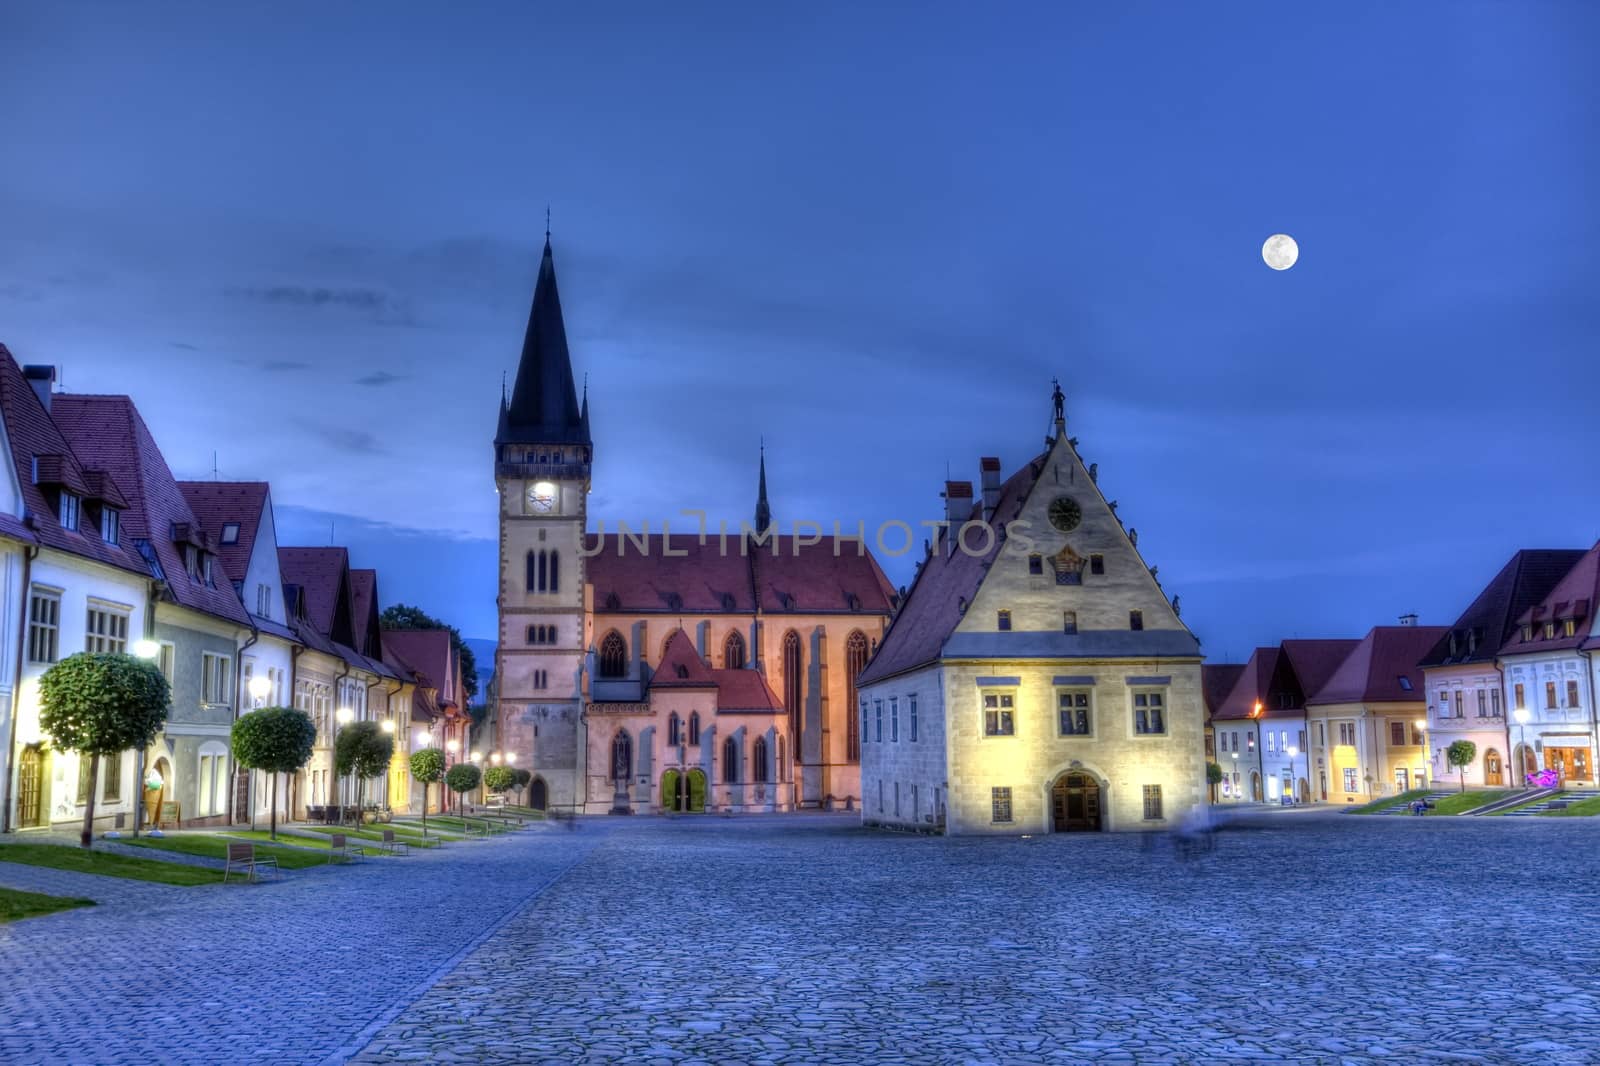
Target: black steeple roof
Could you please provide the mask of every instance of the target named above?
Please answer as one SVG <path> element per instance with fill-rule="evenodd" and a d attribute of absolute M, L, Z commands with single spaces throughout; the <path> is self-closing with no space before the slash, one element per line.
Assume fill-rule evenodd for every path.
<path fill-rule="evenodd" d="M 759 481 L 758 498 L 755 510 L 755 529 L 757 533 L 764 533 L 772 526 L 771 510 L 768 502 L 764 458 L 764 443 L 760 451 Z"/>
<path fill-rule="evenodd" d="M 547 234 L 517 374 L 508 404 L 502 399 L 496 443 L 558 443 L 591 444 L 586 416 L 580 408 L 571 365 L 557 285 L 551 245 Z"/>

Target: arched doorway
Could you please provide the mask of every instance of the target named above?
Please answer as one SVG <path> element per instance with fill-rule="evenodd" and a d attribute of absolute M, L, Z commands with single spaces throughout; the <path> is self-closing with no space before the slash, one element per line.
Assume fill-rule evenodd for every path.
<path fill-rule="evenodd" d="M 1521 745 L 1519 749 L 1520 760 L 1523 778 L 1537 773 L 1539 769 L 1536 755 L 1529 745 Z"/>
<path fill-rule="evenodd" d="M 1258 803 L 1262 801 L 1262 783 L 1259 773 L 1252 771 L 1250 777 L 1252 800 Z"/>
<path fill-rule="evenodd" d="M 1311 799 L 1309 784 L 1305 778 L 1299 778 L 1297 786 L 1297 798 L 1299 803 L 1304 804 L 1308 804 Z"/>
<path fill-rule="evenodd" d="M 704 812 L 706 799 L 705 774 L 696 768 L 681 774 L 677 769 L 669 769 L 662 775 L 661 798 L 663 809 L 677 813 Z"/>
<path fill-rule="evenodd" d="M 542 777 L 534 777 L 530 784 L 530 797 L 529 802 L 532 809 L 542 811 L 546 810 L 548 806 L 548 786 Z"/>
<path fill-rule="evenodd" d="M 1484 779 L 1486 785 L 1495 786 L 1504 786 L 1504 770 L 1500 753 L 1495 749 L 1491 748 L 1484 755 Z"/>
<path fill-rule="evenodd" d="M 32 744 L 24 748 L 19 761 L 18 806 L 18 819 L 20 827 L 35 827 L 44 825 L 44 805 L 42 800 L 44 781 L 44 756 L 40 745 Z"/>
<path fill-rule="evenodd" d="M 1099 831 L 1102 827 L 1101 799 L 1099 782 L 1092 776 L 1081 772 L 1069 772 L 1058 777 L 1051 789 L 1052 829 L 1057 832 L 1082 831 Z"/>

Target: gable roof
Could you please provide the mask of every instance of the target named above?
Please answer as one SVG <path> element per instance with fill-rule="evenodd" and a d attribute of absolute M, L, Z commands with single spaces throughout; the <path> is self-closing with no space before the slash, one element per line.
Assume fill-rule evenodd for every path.
<path fill-rule="evenodd" d="M 895 593 L 871 552 L 855 539 L 824 537 L 819 543 L 796 543 L 794 536 L 773 536 L 768 543 L 757 544 L 737 535 L 700 537 L 695 534 L 647 534 L 638 538 L 592 533 L 586 536 L 585 580 L 593 587 L 593 608 L 596 613 L 750 614 L 757 608 L 772 614 L 889 614 Z"/>
<path fill-rule="evenodd" d="M 1025 464 L 1000 486 L 999 499 L 989 523 L 997 530 L 988 550 L 983 556 L 960 550 L 946 552 L 937 543 L 919 567 L 906 600 L 892 620 L 878 650 L 857 680 L 858 687 L 939 660 L 943 647 L 963 617 L 963 605 L 971 602 L 1001 545 L 999 528 L 1016 517 L 1044 466 L 1048 451 Z M 972 509 L 971 521 L 984 521 L 980 504 Z"/>
<path fill-rule="evenodd" d="M 23 516 L 0 516 L 0 529 L 11 537 L 40 544 L 148 577 L 149 566 L 131 546 L 131 537 L 121 537 L 118 545 L 107 544 L 92 523 L 81 523 L 78 532 L 62 528 L 56 499 L 45 494 L 46 477 L 76 493 L 87 496 L 90 488 L 84 477 L 84 466 L 6 347 L 0 343 L 0 415 L 4 420 L 10 451 L 9 457 L 21 492 Z M 34 457 L 40 459 L 40 481 L 33 476 Z"/>
<path fill-rule="evenodd" d="M 1493 661 L 1501 649 L 1517 632 L 1517 620 L 1547 595 L 1584 554 L 1583 549 L 1524 549 L 1515 553 L 1422 659 L 1421 666 L 1432 667 L 1464 663 Z"/>
<path fill-rule="evenodd" d="M 222 567 L 214 568 L 211 584 L 188 573 L 180 543 L 214 553 L 215 543 L 200 526 L 139 412 L 128 396 L 58 394 L 52 398 L 51 417 L 85 465 L 107 472 L 116 482 L 129 503 L 120 522 L 125 535 L 148 564 L 148 572 L 162 581 L 173 602 L 246 627 L 252 623 L 237 592 Z"/>
<path fill-rule="evenodd" d="M 1357 645 L 1320 688 L 1306 700 L 1308 705 L 1361 702 L 1423 702 L 1424 696 L 1422 670 L 1417 663 L 1447 629 L 1440 626 L 1402 626 L 1375 626 Z"/>
<path fill-rule="evenodd" d="M 1245 670 L 1247 664 L 1229 663 L 1208 663 L 1202 665 L 1202 684 L 1208 717 L 1213 716 Z"/>
<path fill-rule="evenodd" d="M 254 544 L 268 500 L 268 484 L 264 482 L 218 482 L 184 481 L 177 484 L 191 510 L 202 526 L 212 536 L 216 555 L 230 579 L 241 582 L 245 580 Z M 238 525 L 237 535 L 233 542 L 224 541 L 225 526 Z"/>
<path fill-rule="evenodd" d="M 442 629 L 422 630 L 385 628 L 382 632 L 382 641 L 386 655 L 417 676 L 418 684 L 436 690 L 438 703 L 461 707 L 464 703 L 459 688 L 459 669 L 451 670 L 454 653 L 449 632 Z"/>
<path fill-rule="evenodd" d="M 350 574 L 352 601 L 352 625 L 356 639 L 356 648 L 368 657 L 381 655 L 381 629 L 377 604 L 377 572 L 373 569 L 351 569 Z"/>
<path fill-rule="evenodd" d="M 1499 653 L 1503 655 L 1576 649 L 1588 645 L 1590 631 L 1600 599 L 1600 541 L 1582 555 L 1543 598 L 1523 611 L 1515 620 L 1515 631 L 1508 636 Z M 1557 623 L 1554 636 L 1549 639 L 1543 637 L 1543 626 L 1548 622 Z M 1533 626 L 1533 640 L 1521 640 L 1521 626 Z M 1574 636 L 1563 636 L 1564 625 L 1569 619 L 1574 623 Z"/>
<path fill-rule="evenodd" d="M 782 703 L 759 670 L 748 668 L 739 669 L 715 668 L 706 665 L 688 634 L 680 627 L 670 634 L 663 650 L 662 658 L 649 683 L 650 688 L 715 688 L 717 692 L 717 711 L 781 711 Z"/>
<path fill-rule="evenodd" d="M 1234 687 L 1212 716 L 1218 720 L 1303 716 L 1309 694 L 1322 688 L 1361 641 L 1351 639 L 1295 639 L 1283 641 L 1280 645 L 1256 648 Z"/>
<path fill-rule="evenodd" d="M 314 548 L 297 547 L 279 548 L 280 572 L 286 585 L 295 584 L 303 600 L 307 620 L 328 640 L 352 650 L 356 642 L 352 620 L 351 584 L 347 549 L 338 546 Z"/>

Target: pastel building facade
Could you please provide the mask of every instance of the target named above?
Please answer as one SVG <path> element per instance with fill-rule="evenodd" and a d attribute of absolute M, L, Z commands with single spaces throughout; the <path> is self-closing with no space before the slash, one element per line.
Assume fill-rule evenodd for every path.
<path fill-rule="evenodd" d="M 1199 646 L 1136 548 L 1136 532 L 1125 529 L 1068 437 L 1059 407 L 1049 448 L 1002 482 L 998 459 L 982 459 L 979 497 L 968 483 L 946 483 L 946 519 L 882 645 L 858 680 L 865 823 L 959 834 L 1161 829 L 1205 801 L 1205 702 Z"/>

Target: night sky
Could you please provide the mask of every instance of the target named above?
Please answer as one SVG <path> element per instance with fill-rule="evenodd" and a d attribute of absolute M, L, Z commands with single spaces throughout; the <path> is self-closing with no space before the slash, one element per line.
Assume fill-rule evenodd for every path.
<path fill-rule="evenodd" d="M 0 15 L 0 337 L 22 361 L 60 364 L 69 391 L 132 393 L 179 477 L 271 480 L 284 543 L 348 543 L 356 565 L 378 566 L 382 600 L 416 602 L 477 637 L 494 634 L 494 513 L 490 443 L 503 372 L 514 372 L 549 204 L 575 372 L 588 375 L 597 457 L 590 519 L 661 522 L 687 506 L 736 522 L 751 515 L 760 437 L 779 522 L 937 518 L 944 477 L 976 480 L 979 455 L 1000 454 L 1008 472 L 1042 448 L 1053 375 L 1066 389 L 1070 430 L 1214 660 L 1289 636 L 1355 636 L 1406 611 L 1449 623 L 1516 547 L 1589 546 L 1600 532 L 1600 420 L 1596 419 L 1600 4 L 1410 3 L 1017 4 L 621 5 L 225 5 L 7 4 Z M 1262 264 L 1261 241 L 1282 230 L 1300 241 L 1300 264 L 1280 274 Z M 881 559 L 896 584 L 910 581 L 912 556 Z"/>

